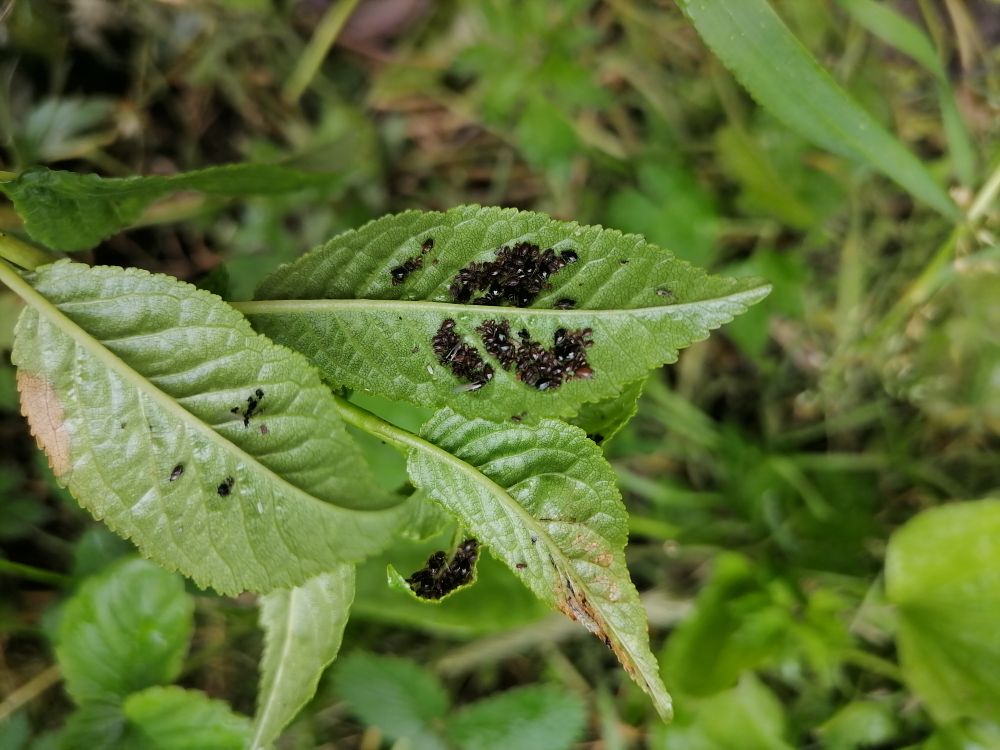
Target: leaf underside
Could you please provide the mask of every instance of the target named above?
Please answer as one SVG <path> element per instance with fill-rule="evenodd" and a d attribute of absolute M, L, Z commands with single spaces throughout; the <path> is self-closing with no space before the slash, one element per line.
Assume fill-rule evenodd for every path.
<path fill-rule="evenodd" d="M 355 566 L 344 564 L 332 571 L 315 577 L 298 587 L 271 592 L 260 599 L 260 621 L 265 633 L 265 646 L 260 666 L 261 679 L 252 748 L 269 747 L 284 728 L 313 696 L 322 673 L 338 653 L 354 596 L 355 584 Z"/>
<path fill-rule="evenodd" d="M 670 698 L 660 679 L 658 664 L 650 652 L 645 614 L 625 564 L 624 549 L 627 538 L 627 515 L 616 486 L 614 472 L 604 459 L 601 450 L 579 429 L 554 420 L 542 420 L 537 425 L 511 424 L 500 425 L 484 420 L 469 420 L 445 408 L 426 424 L 421 436 L 438 448 L 411 449 L 407 467 L 413 481 L 453 514 L 539 597 L 586 627 L 610 647 L 631 677 L 649 694 L 661 716 L 668 720 L 672 713 Z"/>
<path fill-rule="evenodd" d="M 767 295 L 770 287 L 759 280 L 713 277 L 634 235 L 554 220 L 542 214 L 468 205 L 445 212 L 408 212 L 381 219 L 339 236 L 269 276 L 258 288 L 255 301 L 239 305 L 257 330 L 309 356 L 331 383 L 432 407 L 448 406 L 462 413 L 496 420 L 573 416 L 585 403 L 613 398 L 653 368 L 676 360 L 678 350 L 702 338 Z M 507 331 L 514 363 L 487 339 L 498 327 Z M 565 351 L 557 346 L 562 331 Z"/>
<path fill-rule="evenodd" d="M 19 291 L 28 303 L 19 321 L 12 359 L 17 366 L 22 409 L 58 478 L 81 504 L 156 561 L 222 593 L 263 592 L 296 585 L 345 561 L 357 561 L 385 546 L 403 509 L 381 490 L 344 427 L 328 390 L 303 358 L 255 333 L 238 313 L 216 297 L 170 277 L 143 272 L 62 262 L 39 269 Z"/>

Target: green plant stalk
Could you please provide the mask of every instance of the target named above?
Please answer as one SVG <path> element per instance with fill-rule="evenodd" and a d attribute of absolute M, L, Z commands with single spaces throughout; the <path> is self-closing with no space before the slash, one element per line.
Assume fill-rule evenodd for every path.
<path fill-rule="evenodd" d="M 881 340 L 883 336 L 898 326 L 909 314 L 912 309 L 924 302 L 939 289 L 945 276 L 944 271 L 948 266 L 959 241 L 973 231 L 974 226 L 994 203 L 1000 193 L 1000 163 L 998 163 L 989 177 L 975 197 L 966 215 L 966 221 L 956 226 L 918 277 L 901 296 L 899 300 L 867 338 L 867 343 L 871 344 Z"/>
<path fill-rule="evenodd" d="M 56 586 L 61 588 L 69 585 L 71 581 L 70 577 L 42 569 L 37 567 L 0 558 L 0 574 L 6 574 L 42 583 Z"/>
<path fill-rule="evenodd" d="M 282 95 L 287 102 L 296 103 L 318 71 L 322 63 L 343 27 L 359 3 L 359 0 L 341 0 L 341 2 L 331 4 L 299 59 L 295 68 L 283 88 Z"/>
<path fill-rule="evenodd" d="M 6 233 L 0 232 L 0 257 L 26 270 L 33 270 L 42 265 L 54 262 L 57 258 L 53 257 L 43 250 Z"/>

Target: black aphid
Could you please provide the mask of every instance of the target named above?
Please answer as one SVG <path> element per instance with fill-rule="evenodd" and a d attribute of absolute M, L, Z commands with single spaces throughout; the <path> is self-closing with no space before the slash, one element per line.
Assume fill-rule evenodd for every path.
<path fill-rule="evenodd" d="M 220 497 L 227 497 L 231 492 L 235 481 L 232 476 L 227 476 L 221 484 L 217 488 L 217 492 Z"/>
<path fill-rule="evenodd" d="M 558 254 L 551 248 L 541 250 L 539 246 L 524 241 L 511 246 L 501 247 L 493 261 L 471 263 L 457 273 L 450 286 L 451 295 L 456 302 L 489 305 L 512 305 L 523 307 L 530 305 L 541 291 L 549 286 L 550 277 L 570 263 L 574 262 L 579 258 L 575 252 L 567 250 Z"/>
<path fill-rule="evenodd" d="M 389 271 L 394 286 L 402 284 L 412 272 L 420 268 L 423 264 L 423 259 L 420 255 L 409 258 L 400 265 L 393 268 Z"/>
<path fill-rule="evenodd" d="M 444 551 L 437 551 L 429 557 L 424 567 L 405 579 L 416 596 L 427 599 L 439 599 L 472 580 L 479 552 L 477 539 L 470 538 L 463 541 L 449 559 Z"/>
<path fill-rule="evenodd" d="M 172 482 L 177 480 L 184 472 L 184 466 L 181 464 L 177 464 L 172 470 L 169 476 L 169 481 Z"/>
<path fill-rule="evenodd" d="M 434 247 L 434 238 L 428 238 L 423 241 L 421 248 L 421 253 L 426 254 L 431 251 Z"/>
<path fill-rule="evenodd" d="M 492 380 L 494 373 L 493 367 L 485 362 L 477 349 L 464 341 L 455 329 L 455 320 L 445 319 L 432 339 L 432 347 L 440 363 L 449 368 L 458 379 L 472 386 L 462 390 L 477 390 Z"/>
<path fill-rule="evenodd" d="M 561 298 L 555 302 L 554 307 L 558 309 L 573 309 L 576 305 L 576 301 L 570 298 Z"/>

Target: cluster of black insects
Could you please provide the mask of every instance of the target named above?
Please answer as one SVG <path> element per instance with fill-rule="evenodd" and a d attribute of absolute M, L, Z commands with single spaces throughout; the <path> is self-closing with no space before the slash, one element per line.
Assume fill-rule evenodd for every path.
<path fill-rule="evenodd" d="M 244 409 L 237 405 L 230 410 L 231 413 L 241 415 L 243 419 L 244 427 L 248 427 L 251 419 L 258 411 L 265 394 L 262 389 L 257 388 L 254 393 L 247 398 L 247 405 Z"/>
<path fill-rule="evenodd" d="M 479 552 L 477 539 L 469 538 L 462 542 L 449 560 L 445 552 L 437 551 L 430 556 L 422 569 L 413 573 L 406 581 L 417 596 L 427 599 L 440 599 L 457 588 L 471 581 Z"/>
<path fill-rule="evenodd" d="M 553 346 L 547 349 L 537 341 L 532 340 L 528 331 L 523 329 L 518 332 L 518 340 L 514 340 L 511 334 L 509 322 L 488 320 L 477 328 L 486 350 L 500 362 L 501 366 L 508 370 L 513 366 L 519 380 L 539 390 L 559 387 L 567 380 L 592 377 L 593 372 L 586 358 L 586 349 L 592 345 L 591 329 L 587 328 L 570 331 L 564 328 L 558 329 L 553 336 Z"/>
<path fill-rule="evenodd" d="M 393 286 L 401 285 L 412 272 L 423 266 L 423 255 L 426 255 L 434 246 L 434 241 L 431 237 L 423 241 L 420 254 L 411 257 L 406 260 L 400 265 L 393 268 L 389 271 Z"/>
<path fill-rule="evenodd" d="M 567 265 L 576 261 L 578 257 L 573 250 L 564 250 L 558 254 L 551 247 L 543 251 L 536 245 L 523 242 L 511 246 L 504 246 L 498 252 L 495 260 L 487 262 L 473 262 L 458 272 L 450 286 L 450 292 L 455 302 L 485 305 L 510 305 L 525 307 L 531 304 L 540 292 L 547 288 L 549 278 Z M 473 295 L 482 292 L 480 296 L 473 299 Z"/>

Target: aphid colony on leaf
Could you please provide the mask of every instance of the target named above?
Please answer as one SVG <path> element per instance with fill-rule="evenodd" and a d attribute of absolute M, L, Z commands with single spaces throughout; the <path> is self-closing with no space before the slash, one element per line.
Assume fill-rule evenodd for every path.
<path fill-rule="evenodd" d="M 434 246 L 434 239 L 428 238 L 422 242 L 420 255 L 416 255 L 409 258 L 400 265 L 393 268 L 389 271 L 393 286 L 397 286 L 403 283 L 413 271 L 417 270 L 423 266 L 423 256 L 432 250 Z"/>
<path fill-rule="evenodd" d="M 470 385 L 476 390 L 492 380 L 494 373 L 493 367 L 484 361 L 476 348 L 464 342 L 455 329 L 455 321 L 447 318 L 441 325 L 432 340 L 432 347 L 440 363 L 449 368 L 457 378 Z"/>
<path fill-rule="evenodd" d="M 487 352 L 496 357 L 504 369 L 509 369 L 513 366 L 519 380 L 539 390 L 557 388 L 567 380 L 592 377 L 593 372 L 586 358 L 586 349 L 594 343 L 591 338 L 592 330 L 587 328 L 570 331 L 561 327 L 553 334 L 553 346 L 547 349 L 531 338 L 527 330 L 520 330 L 516 341 L 511 335 L 509 322 L 488 320 L 477 328 Z"/>
<path fill-rule="evenodd" d="M 479 553 L 478 541 L 472 537 L 461 542 L 449 561 L 445 551 L 437 551 L 430 556 L 422 569 L 413 573 L 406 581 L 417 596 L 427 599 L 439 599 L 463 585 L 469 583 L 472 579 Z"/>
<path fill-rule="evenodd" d="M 485 305 L 510 305 L 525 307 L 531 304 L 540 292 L 547 288 L 550 277 L 570 263 L 577 261 L 578 255 L 573 250 L 564 250 L 558 254 L 551 247 L 543 251 L 536 245 L 524 241 L 511 246 L 503 246 L 498 252 L 495 260 L 487 262 L 473 262 L 457 273 L 449 289 L 455 302 Z"/>

